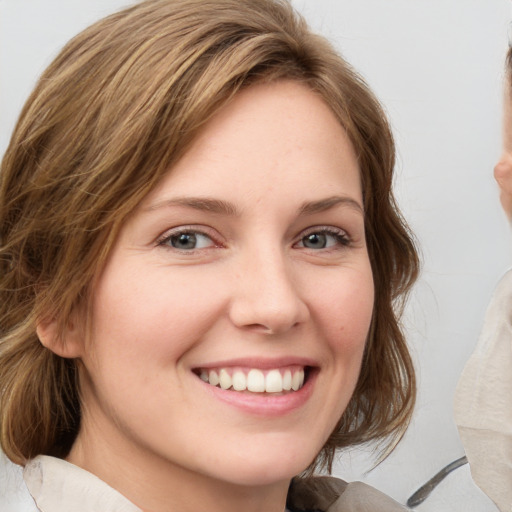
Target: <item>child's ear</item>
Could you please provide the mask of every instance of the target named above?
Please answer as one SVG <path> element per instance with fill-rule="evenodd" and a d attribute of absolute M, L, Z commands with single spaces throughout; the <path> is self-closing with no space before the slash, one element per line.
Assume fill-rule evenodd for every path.
<path fill-rule="evenodd" d="M 68 320 L 63 332 L 59 332 L 59 321 L 53 316 L 44 318 L 38 321 L 36 327 L 36 333 L 42 345 L 56 354 L 64 358 L 79 358 L 82 354 L 83 342 L 82 329 L 80 329 L 78 323 L 72 314 Z"/>

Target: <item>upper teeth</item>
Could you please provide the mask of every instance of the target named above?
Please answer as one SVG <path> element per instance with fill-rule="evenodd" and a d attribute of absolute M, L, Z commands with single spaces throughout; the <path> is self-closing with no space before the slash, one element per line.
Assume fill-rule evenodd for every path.
<path fill-rule="evenodd" d="M 218 386 L 226 390 L 231 388 L 236 391 L 243 391 L 275 393 L 292 390 L 297 391 L 304 385 L 304 368 L 282 371 L 278 369 L 272 369 L 266 372 L 259 369 L 252 369 L 248 370 L 219 368 L 219 369 L 202 370 L 199 377 L 204 381 L 214 386 Z"/>

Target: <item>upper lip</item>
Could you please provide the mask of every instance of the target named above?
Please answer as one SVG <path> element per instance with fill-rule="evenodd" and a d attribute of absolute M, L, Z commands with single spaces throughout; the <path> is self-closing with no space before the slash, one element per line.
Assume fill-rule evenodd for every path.
<path fill-rule="evenodd" d="M 310 358 L 291 356 L 283 356 L 285 357 L 273 358 L 249 357 L 236 358 L 212 361 L 201 364 L 195 365 L 194 368 L 209 369 L 221 368 L 238 367 L 256 368 L 259 369 L 266 370 L 282 368 L 289 366 L 318 367 L 319 365 L 318 361 Z"/>

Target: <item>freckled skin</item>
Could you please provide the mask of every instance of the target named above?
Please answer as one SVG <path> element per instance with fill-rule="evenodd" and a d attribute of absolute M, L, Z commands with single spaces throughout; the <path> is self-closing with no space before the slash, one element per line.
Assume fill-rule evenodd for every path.
<path fill-rule="evenodd" d="M 373 306 L 373 278 L 364 236 L 364 219 L 358 163 L 348 137 L 328 107 L 312 91 L 294 82 L 255 85 L 245 90 L 210 120 L 188 151 L 125 224 L 93 292 L 91 340 L 68 339 L 81 363 L 83 414 L 81 429 L 68 460 L 98 475 L 144 510 L 233 510 L 283 512 L 289 480 L 308 466 L 329 436 L 350 399 L 358 377 Z M 245 367 L 293 358 L 306 358 L 317 371 L 307 399 L 283 413 L 265 416 L 223 401 L 193 371 L 198 368 L 229 365 L 231 359 L 251 360 Z M 199 250 L 184 250 L 193 231 Z M 324 210 L 304 212 L 303 205 L 321 204 Z M 325 208 L 325 200 L 334 197 L 337 203 Z M 209 209 L 201 207 L 207 197 Z"/>

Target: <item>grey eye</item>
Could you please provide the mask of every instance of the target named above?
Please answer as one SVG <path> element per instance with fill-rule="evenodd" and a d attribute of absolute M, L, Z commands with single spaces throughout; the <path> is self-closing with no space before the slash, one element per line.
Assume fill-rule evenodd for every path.
<path fill-rule="evenodd" d="M 169 241 L 171 246 L 180 249 L 192 249 L 196 248 L 197 238 L 194 233 L 180 233 L 180 234 L 172 236 Z"/>
<path fill-rule="evenodd" d="M 165 244 L 179 250 L 192 250 L 201 249 L 213 246 L 214 244 L 210 237 L 200 232 L 187 231 L 183 231 L 171 235 L 165 240 Z"/>
<path fill-rule="evenodd" d="M 307 248 L 314 249 L 322 249 L 327 247 L 328 241 L 328 235 L 324 233 L 312 233 L 302 238 L 302 245 Z"/>
<path fill-rule="evenodd" d="M 331 228 L 327 229 L 323 229 L 313 230 L 303 236 L 300 240 L 298 246 L 304 248 L 316 250 L 326 249 L 347 246 L 351 243 L 345 231 L 335 228 Z"/>

